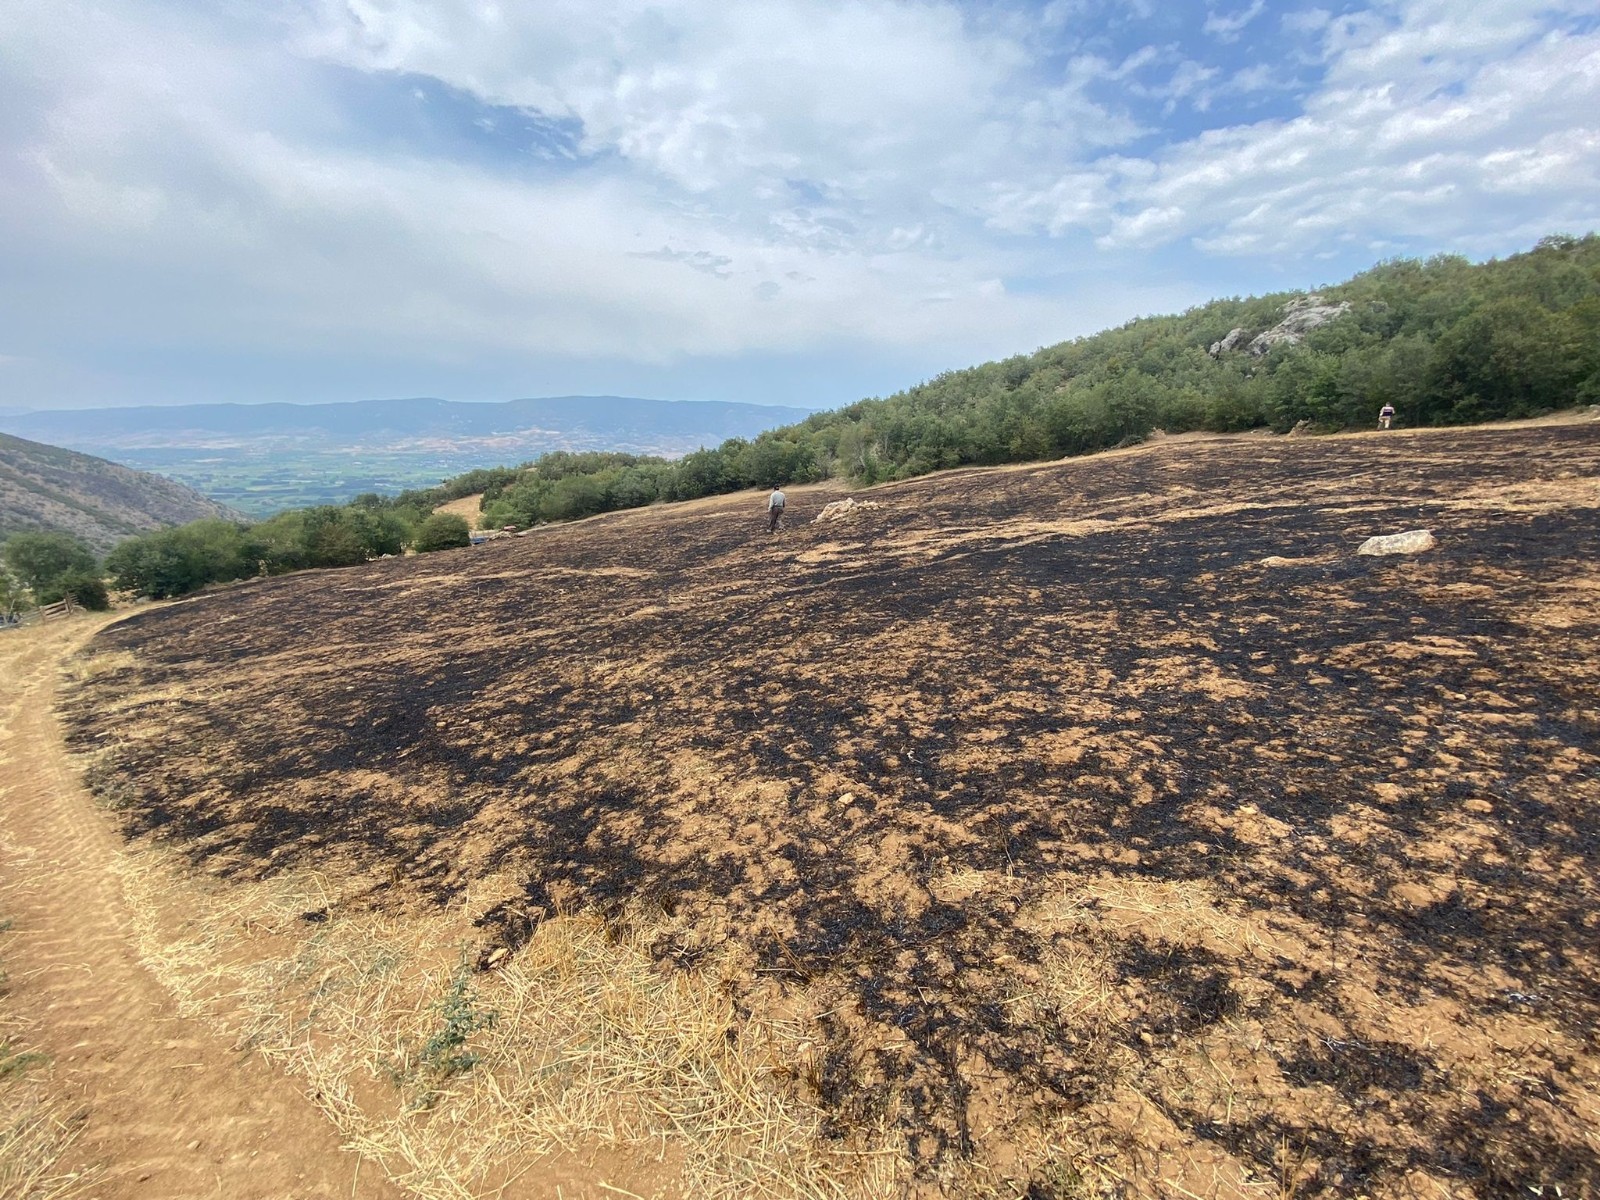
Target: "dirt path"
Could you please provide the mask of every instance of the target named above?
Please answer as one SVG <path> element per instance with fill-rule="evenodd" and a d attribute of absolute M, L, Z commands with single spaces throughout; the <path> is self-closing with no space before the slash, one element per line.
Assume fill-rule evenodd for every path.
<path fill-rule="evenodd" d="M 292 1082 L 262 1059 L 229 1046 L 194 1021 L 183 1018 L 137 957 L 132 921 L 114 871 L 120 847 L 104 817 L 81 788 L 64 752 L 51 706 L 62 662 L 107 620 L 81 619 L 0 635 L 0 881 L 0 915 L 14 924 L 3 948 L 10 982 L 4 1002 L 11 1013 L 35 1031 L 33 1041 L 48 1057 L 52 1088 L 85 1122 L 68 1165 L 102 1170 L 91 1194 L 106 1198 L 240 1198 L 399 1197 L 377 1168 L 340 1149 L 336 1133 Z"/>

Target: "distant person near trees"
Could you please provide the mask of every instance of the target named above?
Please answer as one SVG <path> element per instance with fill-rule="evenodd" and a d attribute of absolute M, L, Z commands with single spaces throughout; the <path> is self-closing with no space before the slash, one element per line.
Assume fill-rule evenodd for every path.
<path fill-rule="evenodd" d="M 786 497 L 782 490 L 775 487 L 769 496 L 767 508 L 769 519 L 769 534 L 777 531 L 785 510 Z"/>
<path fill-rule="evenodd" d="M 1390 429 L 1396 411 L 1391 404 L 1386 404 L 1380 409 L 1379 418 L 1379 428 L 1385 430 Z"/>

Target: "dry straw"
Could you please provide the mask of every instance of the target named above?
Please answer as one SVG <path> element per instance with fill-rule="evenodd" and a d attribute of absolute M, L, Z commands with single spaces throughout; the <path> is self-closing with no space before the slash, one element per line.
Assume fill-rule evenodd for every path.
<path fill-rule="evenodd" d="M 809 1012 L 738 1018 L 726 984 L 736 968 L 729 958 L 689 971 L 663 971 L 648 949 L 663 931 L 662 918 L 635 912 L 613 921 L 579 913 L 549 919 L 492 973 L 471 973 L 461 956 L 469 912 L 481 909 L 481 894 L 458 908 L 395 916 L 342 904 L 337 886 L 311 872 L 255 883 L 222 885 L 179 877 L 168 856 L 145 848 L 124 857 L 125 891 L 140 917 L 140 952 L 189 1014 L 204 1016 L 300 1076 L 350 1146 L 381 1165 L 391 1179 L 420 1196 L 456 1199 L 497 1194 L 521 1173 L 550 1161 L 589 1163 L 598 1181 L 615 1168 L 642 1194 L 842 1200 L 900 1194 L 903 1159 L 886 1151 L 883 1130 L 865 1130 L 853 1146 L 823 1139 L 820 1113 L 792 1085 L 813 1034 Z"/>
<path fill-rule="evenodd" d="M 0 1200 L 64 1200 L 85 1194 L 98 1175 L 91 1170 L 74 1170 L 62 1165 L 82 1126 L 73 1121 L 50 1086 L 50 1064 L 46 1058 L 30 1049 L 31 1028 L 6 1007 L 6 975 L 0 967 Z"/>
<path fill-rule="evenodd" d="M 63 1200 L 88 1194 L 96 1175 L 85 1171 L 67 1170 L 61 1160 L 78 1135 L 78 1127 L 68 1121 L 34 1081 L 6 1079 L 0 1081 L 0 1200 Z"/>
<path fill-rule="evenodd" d="M 62 1103 L 58 1089 L 52 1087 L 51 1066 L 47 1058 L 31 1049 L 34 1028 L 9 1008 L 7 986 L 9 982 L 0 941 L 0 1200 L 65 1200 L 86 1194 L 99 1173 L 91 1169 L 70 1169 L 62 1163 L 82 1129 Z M 29 855 L 7 838 L 0 838 L 0 858 L 8 863 L 13 873 L 0 893 L 10 900 L 27 886 Z M 0 936 L 10 935 L 10 920 L 0 921 Z"/>

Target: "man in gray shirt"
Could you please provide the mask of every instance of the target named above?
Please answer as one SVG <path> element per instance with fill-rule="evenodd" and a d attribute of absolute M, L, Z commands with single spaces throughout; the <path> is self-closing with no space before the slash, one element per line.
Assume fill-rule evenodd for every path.
<path fill-rule="evenodd" d="M 785 495 L 779 488 L 774 488 L 769 498 L 767 507 L 769 516 L 769 534 L 775 532 L 778 528 L 785 509 L 786 499 Z"/>

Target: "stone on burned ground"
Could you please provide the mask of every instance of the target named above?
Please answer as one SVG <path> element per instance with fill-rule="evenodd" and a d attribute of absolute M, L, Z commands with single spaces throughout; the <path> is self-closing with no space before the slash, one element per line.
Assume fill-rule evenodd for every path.
<path fill-rule="evenodd" d="M 1437 541 L 1429 530 L 1412 530 L 1396 534 L 1370 537 L 1358 547 L 1357 554 L 1361 555 L 1378 556 L 1421 553 L 1433 548 Z"/>
<path fill-rule="evenodd" d="M 876 501 L 858 501 L 849 497 L 827 504 L 812 521 L 818 523 L 838 520 L 862 509 L 881 507 Z"/>

